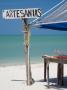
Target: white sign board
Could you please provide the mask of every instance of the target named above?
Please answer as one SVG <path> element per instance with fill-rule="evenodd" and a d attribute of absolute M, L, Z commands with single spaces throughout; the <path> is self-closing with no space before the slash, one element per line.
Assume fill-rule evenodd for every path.
<path fill-rule="evenodd" d="M 2 11 L 3 17 L 3 18 L 8 19 L 15 19 L 28 18 L 36 18 L 41 16 L 41 10 L 38 8 L 28 8 L 26 9 L 12 9 L 4 10 Z"/>

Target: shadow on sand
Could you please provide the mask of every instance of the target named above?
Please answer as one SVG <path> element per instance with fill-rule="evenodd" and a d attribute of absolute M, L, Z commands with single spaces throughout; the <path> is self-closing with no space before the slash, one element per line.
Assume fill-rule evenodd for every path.
<path fill-rule="evenodd" d="M 64 85 L 63 86 L 61 86 L 57 84 L 57 78 L 51 78 L 49 79 L 49 88 L 52 88 L 52 89 L 57 89 L 57 90 L 64 90 L 64 89 L 67 89 L 67 77 L 64 77 Z M 47 87 L 47 83 L 46 82 L 44 82 L 44 80 L 42 79 L 41 80 L 36 80 L 35 82 L 41 82 L 41 83 L 44 83 L 43 85 Z M 16 82 L 26 82 L 26 80 L 17 80 L 17 79 L 14 79 L 10 81 L 16 81 Z M 45 84 L 46 83 L 46 84 Z"/>
<path fill-rule="evenodd" d="M 59 90 L 64 90 L 64 88 L 67 89 L 67 77 L 64 77 L 64 85 L 62 86 L 57 84 L 57 78 L 50 78 L 49 81 L 49 88 L 53 88 Z M 47 88 L 47 84 L 46 82 L 46 86 L 43 79 L 42 80 L 34 81 L 37 82 L 43 82 L 44 83 L 44 87 L 45 85 Z"/>
<path fill-rule="evenodd" d="M 16 81 L 19 82 L 17 81 L 21 82 L 26 80 L 14 80 L 16 79 L 10 81 Z"/>

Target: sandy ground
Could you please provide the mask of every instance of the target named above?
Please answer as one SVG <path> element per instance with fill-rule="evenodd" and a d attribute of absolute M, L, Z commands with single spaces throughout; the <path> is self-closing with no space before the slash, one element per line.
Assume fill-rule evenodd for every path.
<path fill-rule="evenodd" d="M 64 65 L 64 86 L 62 86 L 62 87 L 57 85 L 57 77 L 56 79 L 57 75 L 57 64 L 55 63 L 50 63 L 50 73 L 49 71 L 50 79 L 50 86 L 48 89 L 46 85 L 48 84 L 47 83 L 43 81 L 44 77 L 44 73 L 43 70 L 44 72 L 43 68 L 43 64 L 33 64 L 31 65 L 32 73 L 32 77 L 33 77 L 35 81 L 33 85 L 29 86 L 26 85 L 26 72 L 25 65 L 18 65 L 14 66 L 0 67 L 0 90 L 67 90 L 67 65 Z"/>

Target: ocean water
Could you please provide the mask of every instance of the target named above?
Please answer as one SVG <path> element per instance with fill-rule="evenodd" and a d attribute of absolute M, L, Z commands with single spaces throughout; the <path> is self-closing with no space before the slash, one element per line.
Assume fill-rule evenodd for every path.
<path fill-rule="evenodd" d="M 56 50 L 58 50 L 62 52 L 63 54 L 67 54 L 67 35 L 31 35 L 30 40 L 30 59 L 31 63 L 36 63 L 43 62 L 42 57 L 42 55 L 46 54 L 51 55 L 56 55 L 59 53 L 56 53 Z M 12 65 L 19 64 L 23 64 L 25 63 L 25 59 L 24 46 L 24 36 L 22 35 L 0 35 L 0 65 Z"/>

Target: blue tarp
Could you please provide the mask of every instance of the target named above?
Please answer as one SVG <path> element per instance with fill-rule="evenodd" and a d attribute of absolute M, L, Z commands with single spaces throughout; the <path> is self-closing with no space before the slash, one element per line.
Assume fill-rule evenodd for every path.
<path fill-rule="evenodd" d="M 56 22 L 58 23 L 54 22 L 56 23 L 44 23 L 36 24 L 35 26 L 40 28 L 51 29 L 56 30 L 67 31 L 67 22 Z"/>

